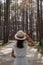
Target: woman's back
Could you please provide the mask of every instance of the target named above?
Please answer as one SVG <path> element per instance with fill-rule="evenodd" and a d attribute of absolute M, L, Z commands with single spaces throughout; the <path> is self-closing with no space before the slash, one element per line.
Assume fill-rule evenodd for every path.
<path fill-rule="evenodd" d="M 24 41 L 23 44 L 24 47 L 23 48 L 19 48 L 17 47 L 17 43 L 16 41 L 13 47 L 14 51 L 15 51 L 15 55 L 18 56 L 26 56 L 27 50 L 27 41 Z"/>

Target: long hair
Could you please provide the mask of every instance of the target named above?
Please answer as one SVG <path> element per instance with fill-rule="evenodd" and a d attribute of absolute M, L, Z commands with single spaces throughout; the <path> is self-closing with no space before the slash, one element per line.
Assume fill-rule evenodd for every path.
<path fill-rule="evenodd" d="M 23 48 L 24 47 L 23 44 L 24 40 L 17 40 L 17 47 L 19 48 Z"/>

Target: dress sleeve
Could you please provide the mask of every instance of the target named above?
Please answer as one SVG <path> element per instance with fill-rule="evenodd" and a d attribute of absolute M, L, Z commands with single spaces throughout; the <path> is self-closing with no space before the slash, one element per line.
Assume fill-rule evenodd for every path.
<path fill-rule="evenodd" d="M 24 46 L 28 46 L 28 41 L 24 41 Z"/>

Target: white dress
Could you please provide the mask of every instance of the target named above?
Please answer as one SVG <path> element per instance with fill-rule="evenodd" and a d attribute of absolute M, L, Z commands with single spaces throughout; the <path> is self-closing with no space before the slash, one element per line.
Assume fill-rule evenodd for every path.
<path fill-rule="evenodd" d="M 26 58 L 27 50 L 27 41 L 25 41 L 24 44 L 24 48 L 17 48 L 16 43 L 16 41 L 13 46 L 13 47 L 16 57 L 15 59 L 14 57 L 14 61 L 13 65 L 28 65 L 27 56 Z"/>

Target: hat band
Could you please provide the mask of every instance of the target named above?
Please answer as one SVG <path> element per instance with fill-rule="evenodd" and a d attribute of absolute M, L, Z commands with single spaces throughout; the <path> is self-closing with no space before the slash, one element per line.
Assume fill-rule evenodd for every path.
<path fill-rule="evenodd" d="M 21 37 L 17 35 L 18 38 L 24 38 L 24 36 Z"/>

